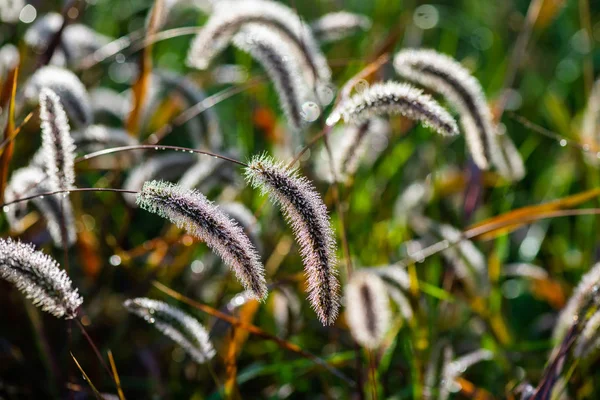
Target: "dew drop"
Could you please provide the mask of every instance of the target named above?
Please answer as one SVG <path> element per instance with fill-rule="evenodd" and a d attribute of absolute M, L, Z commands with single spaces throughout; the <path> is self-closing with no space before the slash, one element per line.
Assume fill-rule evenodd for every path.
<path fill-rule="evenodd" d="M 362 79 L 358 81 L 355 86 L 355 89 L 357 93 L 362 93 L 368 89 L 369 88 L 369 84 L 366 80 Z"/>
<path fill-rule="evenodd" d="M 320 115 L 320 110 L 319 106 L 315 103 L 310 101 L 303 104 L 302 105 L 302 110 L 301 112 L 302 118 L 309 122 L 312 122 L 316 120 Z"/>
<path fill-rule="evenodd" d="M 561 139 L 560 142 L 560 146 L 565 147 L 567 144 L 567 140 L 565 139 Z"/>
<path fill-rule="evenodd" d="M 4 212 L 9 212 L 9 206 L 4 206 L 3 209 Z"/>

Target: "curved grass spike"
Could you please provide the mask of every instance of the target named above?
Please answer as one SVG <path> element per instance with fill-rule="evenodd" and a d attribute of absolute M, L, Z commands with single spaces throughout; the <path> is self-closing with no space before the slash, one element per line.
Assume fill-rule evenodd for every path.
<path fill-rule="evenodd" d="M 354 124 L 360 124 L 373 117 L 387 115 L 398 114 L 413 120 L 419 121 L 424 125 L 443 135 L 448 136 L 458 134 L 458 128 L 455 121 L 450 114 L 428 95 L 424 94 L 421 90 L 408 84 L 390 81 L 374 84 L 362 92 L 356 94 L 340 103 L 327 119 L 326 124 L 332 127 L 342 119 L 347 123 Z"/>
<path fill-rule="evenodd" d="M 565 307 L 561 310 L 553 332 L 553 338 L 555 343 L 559 343 L 564 337 L 567 332 L 578 318 L 580 313 L 597 293 L 597 289 L 600 284 L 600 263 L 597 263 L 585 274 L 582 277 L 579 283 L 573 292 Z"/>
<path fill-rule="evenodd" d="M 451 105 L 458 111 L 462 128 L 466 136 L 466 141 L 473 159 L 479 168 L 488 169 L 491 162 L 502 175 L 511 179 L 510 163 L 503 154 L 490 109 L 486 101 L 484 92 L 479 82 L 457 61 L 448 56 L 432 50 L 404 50 L 395 55 L 394 66 L 399 75 L 444 96 Z"/>
<path fill-rule="evenodd" d="M 65 271 L 60 269 L 58 263 L 49 256 L 35 249 L 32 245 L 14 241 L 10 239 L 0 239 L 0 278 L 11 283 L 38 307 L 58 318 L 69 319 L 76 318 L 77 310 L 83 302 L 77 290 L 72 287 L 72 283 Z"/>
<path fill-rule="evenodd" d="M 163 302 L 146 298 L 127 299 L 124 303 L 125 308 L 132 313 L 142 318 L 166 336 L 175 342 L 191 357 L 199 364 L 204 364 L 214 357 L 216 353 L 214 347 L 210 341 L 208 333 L 202 325 L 194 318 L 178 309 Z"/>
<path fill-rule="evenodd" d="M 284 41 L 297 50 L 296 52 L 303 65 L 303 70 L 308 77 L 312 78 L 311 85 L 314 86 L 318 83 L 327 84 L 331 78 L 331 71 L 324 56 L 321 52 L 309 29 L 292 9 L 282 4 L 264 0 L 246 0 L 242 2 L 223 0 L 215 3 L 214 11 L 202 30 L 193 41 L 189 50 L 187 59 L 190 66 L 200 69 L 206 69 L 212 59 L 226 47 L 237 32 L 243 27 L 250 23 L 258 23 L 268 27 L 279 40 Z"/>
<path fill-rule="evenodd" d="M 296 60 L 293 51 L 286 42 L 282 40 L 270 30 L 260 26 L 252 25 L 245 28 L 239 33 L 234 36 L 233 43 L 240 49 L 247 52 L 263 66 L 274 85 L 278 94 L 280 104 L 288 120 L 290 127 L 295 130 L 301 130 L 308 122 L 301 107 L 308 101 L 314 101 L 309 89 L 301 74 L 301 67 Z"/>
<path fill-rule="evenodd" d="M 366 31 L 370 29 L 372 24 L 370 19 L 363 15 L 343 11 L 329 13 L 310 23 L 310 27 L 313 34 L 319 42 L 324 43 L 336 41 L 352 35 L 360 31 Z"/>
<path fill-rule="evenodd" d="M 61 247 L 64 245 L 68 247 L 74 244 L 77 238 L 76 229 L 71 202 L 61 196 L 47 196 L 36 198 L 32 200 L 43 216 L 46 220 L 48 230 L 56 247 Z M 47 182 L 47 176 L 40 167 L 32 165 L 19 169 L 13 172 L 11 178 L 5 192 L 5 202 L 11 202 L 23 197 L 51 191 Z M 6 214 L 9 224 L 13 229 L 20 230 L 20 226 L 22 215 L 27 210 L 27 202 L 22 202 L 8 207 Z"/>
<path fill-rule="evenodd" d="M 345 288 L 346 315 L 351 334 L 359 344 L 369 349 L 375 349 L 380 345 L 389 326 L 391 316 L 387 291 L 384 283 L 378 275 L 363 270 L 354 272 Z"/>
<path fill-rule="evenodd" d="M 271 200 L 281 208 L 287 221 L 291 225 L 300 248 L 308 283 L 309 301 L 324 325 L 330 325 L 334 323 L 338 314 L 339 304 L 339 284 L 337 278 L 335 249 L 336 245 L 326 206 L 310 181 L 304 177 L 300 177 L 297 171 L 289 168 L 282 163 L 277 162 L 265 155 L 253 157 L 244 175 L 253 187 L 260 188 L 263 194 L 268 194 Z"/>
<path fill-rule="evenodd" d="M 61 103 L 69 116 L 69 120 L 79 126 L 85 126 L 91 124 L 92 120 L 92 110 L 90 98 L 84 86 L 77 76 L 70 71 L 66 69 L 53 66 L 46 66 L 39 69 L 30 77 L 25 86 L 24 93 L 25 99 L 32 104 L 36 104 L 41 92 L 45 88 L 49 88 L 57 94 Z"/>
<path fill-rule="evenodd" d="M 178 227 L 186 230 L 193 236 L 202 240 L 223 259 L 224 263 L 233 269 L 237 277 L 246 289 L 252 293 L 257 299 L 262 300 L 267 296 L 267 290 L 264 274 L 264 268 L 256 251 L 250 240 L 245 234 L 242 228 L 210 201 L 201 193 L 195 190 L 186 190 L 177 185 L 161 181 L 153 181 L 144 183 L 142 190 L 137 196 L 137 204 L 142 208 L 169 220 Z"/>
<path fill-rule="evenodd" d="M 75 180 L 74 163 L 75 148 L 68 123 L 67 117 L 57 94 L 48 88 L 41 89 L 39 100 L 40 104 L 40 113 L 42 133 L 42 151 L 41 155 L 45 169 L 49 177 L 50 188 L 58 190 L 68 190 L 73 188 Z"/>

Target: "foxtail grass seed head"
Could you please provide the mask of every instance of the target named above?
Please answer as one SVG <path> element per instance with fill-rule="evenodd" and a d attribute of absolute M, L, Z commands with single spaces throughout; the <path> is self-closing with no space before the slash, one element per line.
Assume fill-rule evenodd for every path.
<path fill-rule="evenodd" d="M 65 271 L 60 269 L 58 263 L 49 256 L 35 249 L 32 245 L 14 241 L 10 239 L 0 239 L 0 278 L 11 283 L 38 307 L 58 318 L 69 319 L 76 318 L 77 310 L 83 302 L 77 290 L 72 287 L 72 283 Z"/>
<path fill-rule="evenodd" d="M 58 95 L 60 101 L 68 115 L 70 121 L 80 127 L 89 125 L 92 121 L 92 110 L 89 96 L 84 86 L 77 76 L 70 71 L 66 69 L 54 66 L 46 66 L 39 69 L 30 77 L 25 86 L 24 93 L 26 99 L 33 104 L 37 104 L 38 99 L 42 90 L 46 88 L 50 89 Z"/>
<path fill-rule="evenodd" d="M 89 94 L 91 107 L 93 115 L 93 120 L 97 122 L 102 120 L 102 124 L 112 120 L 124 121 L 131 110 L 132 102 L 127 99 L 124 95 L 114 90 L 102 87 L 97 87 L 90 90 Z"/>
<path fill-rule="evenodd" d="M 241 227 L 228 217 L 201 193 L 195 190 L 187 190 L 173 184 L 161 181 L 152 181 L 144 183 L 142 190 L 137 196 L 137 204 L 142 208 L 169 220 L 178 227 L 187 231 L 193 236 L 202 240 L 223 259 L 224 263 L 232 269 L 245 288 L 250 291 L 257 299 L 262 300 L 267 296 L 267 289 L 264 274 L 264 268 L 255 249 Z"/>
<path fill-rule="evenodd" d="M 40 114 L 42 133 L 42 154 L 46 170 L 49 177 L 50 188 L 54 190 L 69 190 L 74 188 L 75 179 L 74 164 L 75 146 L 72 139 L 66 114 L 64 110 L 57 94 L 48 88 L 43 88 L 40 94 Z"/>
<path fill-rule="evenodd" d="M 335 253 L 336 245 L 326 206 L 310 181 L 304 177 L 300 177 L 297 171 L 291 169 L 267 156 L 254 156 L 246 170 L 246 178 L 254 188 L 258 188 L 272 200 L 276 205 L 280 206 L 287 221 L 291 226 L 299 245 L 308 282 L 309 301 L 324 325 L 330 325 L 334 323 L 338 313 L 339 305 L 339 285 L 336 274 L 336 258 Z"/>
<path fill-rule="evenodd" d="M 324 43 L 336 41 L 345 38 L 361 31 L 366 31 L 370 29 L 372 24 L 370 19 L 363 15 L 342 11 L 326 14 L 315 21 L 311 22 L 310 27 L 314 36 L 319 42 Z"/>
<path fill-rule="evenodd" d="M 455 381 L 461 375 L 470 367 L 480 362 L 493 359 L 493 354 L 490 350 L 480 349 L 459 357 L 450 362 L 445 362 L 442 372 L 442 375 L 439 399 L 442 400 L 447 400 L 452 392 L 457 391 L 453 388 L 459 384 Z"/>
<path fill-rule="evenodd" d="M 455 121 L 451 115 L 434 100 L 420 90 L 408 84 L 390 81 L 383 83 L 377 83 L 345 100 L 340 103 L 327 119 L 326 124 L 332 126 L 341 120 L 350 124 L 360 124 L 372 117 L 397 114 L 419 122 L 442 135 L 447 136 L 458 134 L 458 128 Z"/>
<path fill-rule="evenodd" d="M 301 130 L 309 120 L 313 122 L 313 118 L 307 118 L 303 111 L 303 105 L 315 99 L 311 96 L 310 89 L 301 74 L 301 67 L 288 43 L 282 40 L 269 29 L 261 26 L 250 25 L 234 36 L 233 43 L 240 49 L 247 52 L 263 66 L 276 89 L 281 106 L 287 118 L 289 126 L 296 131 Z"/>
<path fill-rule="evenodd" d="M 580 313 L 594 296 L 597 296 L 597 291 L 600 284 L 600 263 L 596 263 L 582 278 L 573 292 L 566 305 L 561 311 L 554 329 L 553 336 L 554 341 L 558 343 L 563 339 L 566 333 L 578 319 Z"/>
<path fill-rule="evenodd" d="M 60 247 L 65 246 L 69 247 L 75 243 L 77 238 L 75 221 L 71 201 L 66 197 L 56 195 L 50 196 L 37 197 L 31 200 L 36 206 L 46 220 L 48 230 L 55 246 Z M 39 166 L 32 165 L 13 171 L 10 180 L 5 190 L 5 201 L 10 202 L 25 197 L 51 191 L 47 180 L 47 176 Z M 28 200 L 7 206 L 6 214 L 10 227 L 16 231 L 20 231 L 22 220 L 27 209 Z"/>
<path fill-rule="evenodd" d="M 578 358 L 585 358 L 597 353 L 600 346 L 600 336 L 599 332 L 600 326 L 600 310 L 596 310 L 593 314 L 584 324 L 580 334 L 576 341 L 573 350 L 573 354 Z"/>
<path fill-rule="evenodd" d="M 137 298 L 124 301 L 124 305 L 127 310 L 143 319 L 179 345 L 193 360 L 199 364 L 204 364 L 214 357 L 216 353 L 214 347 L 210 341 L 208 332 L 196 319 L 180 310 L 164 302 L 147 298 Z"/>
<path fill-rule="evenodd" d="M 585 153 L 586 161 L 590 164 L 596 166 L 600 160 L 597 155 L 600 148 L 600 78 L 594 84 L 587 101 L 586 107 L 583 114 L 580 132 L 580 137 L 583 144 L 593 149 L 594 151 Z"/>
<path fill-rule="evenodd" d="M 242 2 L 227 0 L 223 0 L 215 3 L 214 11 L 202 30 L 192 42 L 187 59 L 189 65 L 198 69 L 206 69 L 213 58 L 217 55 L 228 45 L 235 34 L 243 27 L 251 23 L 257 23 L 268 27 L 274 35 L 296 49 L 296 54 L 303 64 L 303 70 L 308 76 L 312 77 L 311 86 L 316 87 L 318 83 L 327 84 L 331 78 L 331 71 L 310 30 L 293 10 L 282 4 L 265 0 L 246 0 Z"/>
<path fill-rule="evenodd" d="M 448 56 L 432 50 L 405 50 L 398 53 L 394 59 L 394 67 L 399 75 L 443 95 L 447 100 L 458 112 L 469 150 L 476 164 L 482 169 L 488 169 L 490 163 L 494 164 L 503 175 L 510 174 L 510 166 L 501 149 L 491 111 L 486 101 L 485 95 L 479 82 L 460 63 Z"/>
<path fill-rule="evenodd" d="M 391 316 L 387 291 L 385 285 L 379 276 L 365 271 L 356 271 L 352 275 L 345 289 L 346 318 L 352 335 L 359 344 L 370 349 L 376 349 L 380 345 L 389 326 Z"/>
<path fill-rule="evenodd" d="M 114 128 L 103 125 L 91 125 L 83 129 L 72 132 L 72 136 L 74 143 L 80 152 L 86 153 L 98 151 L 107 148 L 134 145 L 139 144 L 139 141 L 134 137 L 128 134 L 125 130 L 118 128 Z"/>
<path fill-rule="evenodd" d="M 135 191 L 140 191 L 145 182 L 153 180 L 163 180 L 170 181 L 175 180 L 184 174 L 197 163 L 202 162 L 195 154 L 172 152 L 174 153 L 159 154 L 151 157 L 141 163 L 131 170 L 123 185 L 126 190 Z M 127 203 L 133 207 L 136 203 L 136 195 L 124 193 L 123 196 Z"/>

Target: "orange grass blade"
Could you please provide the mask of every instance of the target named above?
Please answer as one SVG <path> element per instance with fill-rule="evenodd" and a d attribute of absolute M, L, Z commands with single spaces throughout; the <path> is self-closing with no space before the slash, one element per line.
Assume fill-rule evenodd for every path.
<path fill-rule="evenodd" d="M 126 400 L 122 389 L 120 380 L 112 352 L 110 349 L 108 352 L 108 357 L 111 369 L 117 388 L 117 392 L 120 400 Z"/>
<path fill-rule="evenodd" d="M 100 400 L 104 400 L 104 399 L 101 394 L 92 382 L 75 357 L 71 351 L 70 354 L 76 365 L 79 370 L 83 376 L 85 380 L 89 385 L 93 392 L 96 398 Z"/>
<path fill-rule="evenodd" d="M 150 42 L 144 49 L 140 61 L 140 69 L 138 78 L 132 87 L 133 99 L 133 105 L 126 124 L 127 131 L 133 136 L 138 136 L 139 125 L 139 121 L 150 82 L 152 67 L 152 54 L 153 46 Z M 149 25 L 146 33 L 147 37 L 153 36 L 159 28 L 160 16 L 162 15 L 164 6 L 163 0 L 155 0 L 154 7 L 152 8 Z"/>
<path fill-rule="evenodd" d="M 5 149 L 2 153 L 0 157 L 0 203 L 3 203 L 4 199 L 4 193 L 8 178 L 8 172 L 14 149 L 14 143 L 12 140 L 15 134 L 14 114 L 15 112 L 15 101 L 17 84 L 18 70 L 19 72 L 18 65 L 16 68 L 10 71 L 8 79 L 9 84 L 6 85 L 0 96 L 0 108 L 5 108 L 1 106 L 8 104 L 8 115 L 7 124 L 4 133 L 4 140 L 8 142 Z"/>

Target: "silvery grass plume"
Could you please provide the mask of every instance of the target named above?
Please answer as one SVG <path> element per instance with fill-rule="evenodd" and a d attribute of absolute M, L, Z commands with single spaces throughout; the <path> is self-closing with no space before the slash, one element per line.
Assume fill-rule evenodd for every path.
<path fill-rule="evenodd" d="M 369 349 L 375 349 L 380 345 L 389 327 L 391 315 L 386 287 L 380 277 L 375 274 L 367 272 L 363 270 L 353 272 L 345 288 L 346 318 L 352 335 L 359 344 Z"/>
<path fill-rule="evenodd" d="M 90 90 L 89 94 L 91 107 L 94 121 L 103 123 L 116 122 L 123 122 L 130 111 L 132 103 L 123 95 L 111 89 L 101 87 L 97 87 Z"/>
<path fill-rule="evenodd" d="M 0 20 L 7 23 L 14 23 L 18 22 L 20 13 L 25 4 L 24 0 L 2 0 L 0 3 Z"/>
<path fill-rule="evenodd" d="M 420 181 L 409 184 L 399 196 L 395 203 L 393 213 L 394 217 L 404 220 L 407 220 L 413 213 L 422 214 L 424 209 L 427 204 L 433 197 L 434 191 L 431 183 L 427 181 Z"/>
<path fill-rule="evenodd" d="M 598 353 L 600 346 L 600 336 L 598 333 L 600 329 L 600 310 L 597 309 L 585 322 L 582 330 L 574 345 L 573 354 L 578 358 L 586 358 Z"/>
<path fill-rule="evenodd" d="M 453 243 L 459 241 L 456 245 L 448 248 L 441 253 L 442 255 L 454 269 L 460 280 L 471 293 L 484 293 L 488 290 L 487 267 L 487 263 L 485 257 L 472 241 L 468 240 L 460 240 L 462 236 L 462 232 L 450 225 L 446 224 L 440 224 L 426 217 L 419 215 L 414 215 L 409 218 L 408 222 L 411 229 L 421 236 L 433 236 L 435 241 L 445 240 L 449 243 Z"/>
<path fill-rule="evenodd" d="M 273 292 L 272 299 L 273 315 L 279 336 L 286 337 L 298 331 L 300 327 L 302 319 L 301 316 L 301 303 L 296 293 L 296 292 L 285 286 L 280 286 Z"/>
<path fill-rule="evenodd" d="M 190 135 L 192 142 L 195 146 L 203 146 L 212 149 L 221 149 L 223 142 L 223 136 L 221 131 L 219 119 L 214 107 L 209 107 L 196 117 L 190 120 L 186 123 L 186 127 Z M 186 107 L 191 107 L 206 100 L 207 97 L 203 90 L 191 78 L 174 73 L 170 71 L 157 69 L 152 73 L 158 78 L 158 82 L 162 89 L 167 92 L 175 92 L 184 102 Z"/>
<path fill-rule="evenodd" d="M 202 30 L 192 42 L 187 59 L 189 65 L 198 69 L 206 69 L 213 58 L 225 48 L 240 29 L 250 23 L 258 23 L 271 29 L 274 35 L 294 48 L 297 57 L 303 64 L 303 72 L 313 88 L 318 88 L 320 84 L 327 85 L 331 79 L 331 71 L 310 30 L 293 10 L 282 4 L 265 0 L 247 0 L 242 2 L 223 0 L 215 4 L 214 11 Z"/>
<path fill-rule="evenodd" d="M 512 175 L 508 162 L 500 149 L 500 145 L 491 111 L 486 101 L 485 95 L 479 82 L 458 62 L 450 57 L 432 50 L 405 50 L 398 53 L 394 59 L 394 66 L 398 74 L 407 79 L 415 82 L 435 92 L 442 94 L 453 107 L 458 111 L 462 128 L 466 136 L 466 141 L 473 159 L 479 168 L 488 169 L 491 162 L 502 175 L 510 179 Z"/>
<path fill-rule="evenodd" d="M 598 165 L 598 158 L 597 153 L 600 146 L 600 78 L 594 84 L 587 101 L 587 104 L 583 115 L 580 133 L 581 141 L 586 145 L 595 149 L 596 150 L 586 155 L 586 160 L 593 165 Z"/>
<path fill-rule="evenodd" d="M 264 274 L 264 268 L 257 253 L 250 240 L 245 234 L 242 228 L 227 216 L 201 193 L 195 190 L 187 190 L 167 182 L 159 181 L 144 182 L 142 190 L 137 197 L 137 204 L 142 208 L 169 220 L 181 229 L 185 229 L 192 235 L 202 240 L 223 259 L 224 263 L 234 270 L 237 277 L 246 289 L 251 292 L 257 299 L 262 300 L 267 296 L 267 290 Z"/>
<path fill-rule="evenodd" d="M 197 155 L 186 153 L 168 153 L 154 156 L 146 160 L 131 170 L 123 185 L 124 188 L 131 191 L 140 191 L 146 181 L 158 179 L 171 181 L 178 178 L 196 164 L 202 162 Z M 136 195 L 128 194 L 123 194 L 124 199 L 131 206 L 136 205 Z"/>
<path fill-rule="evenodd" d="M 15 45 L 9 44 L 4 44 L 0 49 L 0 83 L 4 81 L 7 78 L 9 71 L 13 70 L 19 63 L 20 59 L 19 52 Z"/>
<path fill-rule="evenodd" d="M 512 264 L 505 264 L 502 268 L 502 275 L 506 277 L 518 277 L 531 279 L 536 280 L 543 280 L 548 279 L 549 275 L 547 271 L 541 267 L 536 265 L 525 263 L 514 263 Z"/>
<path fill-rule="evenodd" d="M 303 104 L 314 99 L 308 86 L 301 73 L 301 67 L 288 43 L 282 40 L 269 29 L 258 25 L 253 24 L 244 28 L 233 37 L 233 42 L 236 47 L 248 53 L 263 66 L 276 89 L 280 104 L 286 116 L 290 128 L 296 131 L 301 130 L 309 121 L 302 108 Z"/>
<path fill-rule="evenodd" d="M 41 154 L 43 158 L 46 172 L 49 178 L 49 187 L 53 190 L 69 190 L 74 188 L 75 178 L 74 166 L 75 146 L 71 135 L 67 117 L 58 95 L 47 87 L 41 90 L 39 98 L 42 135 L 42 141 Z"/>
<path fill-rule="evenodd" d="M 498 167 L 498 172 L 505 178 L 513 182 L 521 180 L 526 174 L 526 169 L 522 158 L 518 150 L 513 142 L 506 132 L 506 127 L 504 124 L 500 124 L 497 130 L 497 134 L 501 152 L 507 167 L 504 171 Z"/>
<path fill-rule="evenodd" d="M 162 8 L 158 17 L 158 28 L 162 27 L 168 23 L 172 13 L 174 13 L 177 9 L 184 8 L 198 10 L 206 14 L 210 13 L 213 7 L 213 3 L 219 0 L 164 0 L 162 3 Z M 149 12 L 145 23 L 147 28 L 150 21 L 150 17 L 154 11 L 156 3 L 154 3 Z"/>
<path fill-rule="evenodd" d="M 221 184 L 230 182 L 234 182 L 237 174 L 234 168 L 232 168 L 232 164 L 222 159 L 216 158 L 200 157 L 193 165 L 186 170 L 178 181 L 178 185 L 186 189 L 201 189 L 205 191 L 209 190 L 217 184 Z"/>
<path fill-rule="evenodd" d="M 204 364 L 214 357 L 216 353 L 214 347 L 210 341 L 208 333 L 202 325 L 196 319 L 180 310 L 163 302 L 147 298 L 136 298 L 127 300 L 124 303 L 125 308 L 132 313 L 142 318 L 147 322 L 152 325 L 163 334 L 171 339 L 179 345 L 193 360 L 199 364 Z"/>
<path fill-rule="evenodd" d="M 308 283 L 309 301 L 324 325 L 330 325 L 334 323 L 338 313 L 339 305 L 339 284 L 337 278 L 335 249 L 336 245 L 326 206 L 312 184 L 307 178 L 299 176 L 297 170 L 291 169 L 267 156 L 267 155 L 253 157 L 246 171 L 246 178 L 254 188 L 260 188 L 263 194 L 268 194 L 270 198 L 276 205 L 280 206 L 287 221 L 291 226 L 300 248 Z"/>
<path fill-rule="evenodd" d="M 237 202 L 227 202 L 227 203 L 218 204 L 222 211 L 238 223 L 242 227 L 254 246 L 260 255 L 262 252 L 262 245 L 260 237 L 261 233 L 260 225 L 254 215 L 244 204 Z"/>
<path fill-rule="evenodd" d="M 560 343 L 569 329 L 570 329 L 574 322 L 578 321 L 581 312 L 597 294 L 597 289 L 600 284 L 600 263 L 596 263 L 586 274 L 584 274 L 564 308 L 561 311 L 554 329 L 553 336 L 555 343 Z"/>
<path fill-rule="evenodd" d="M 387 146 L 390 129 L 389 122 L 379 118 L 374 118 L 368 120 L 357 126 L 353 125 L 346 125 L 338 127 L 330 136 L 331 159 L 333 162 L 333 174 L 329 153 L 325 147 L 321 149 L 317 163 L 317 172 L 320 177 L 326 181 L 333 183 L 337 180 L 344 182 L 356 173 L 361 161 L 371 164 Z"/>
<path fill-rule="evenodd" d="M 72 134 L 73 141 L 79 151 L 85 153 L 95 152 L 107 148 L 140 144 L 138 140 L 130 135 L 124 130 L 120 128 L 114 128 L 103 125 L 90 125 L 80 130 L 74 131 Z"/>
<path fill-rule="evenodd" d="M 62 66 L 66 64 L 76 66 L 79 61 L 91 54 L 109 42 L 110 38 L 101 34 L 82 24 L 68 24 L 64 29 L 61 35 L 61 40 L 57 48 L 58 57 L 54 54 L 50 63 L 53 65 L 58 65 Z M 30 47 L 37 53 L 43 53 L 47 48 L 54 34 L 56 34 L 63 24 L 63 17 L 57 13 L 51 12 L 37 19 L 29 28 L 26 32 L 24 39 L 26 44 Z"/>
<path fill-rule="evenodd" d="M 56 196 L 35 197 L 32 201 L 40 211 L 47 223 L 47 227 L 54 244 L 58 247 L 74 245 L 76 238 L 76 230 L 71 203 L 62 197 Z M 47 181 L 48 177 L 41 168 L 32 165 L 13 171 L 10 180 L 5 190 L 5 201 L 10 202 L 25 197 L 51 191 Z M 10 228 L 20 232 L 22 219 L 27 210 L 27 202 L 24 201 L 7 207 L 6 214 Z"/>
<path fill-rule="evenodd" d="M 453 361 L 447 362 L 447 358 L 442 370 L 442 378 L 440 384 L 439 400 L 447 400 L 450 396 L 450 392 L 456 392 L 455 385 L 460 389 L 456 380 L 460 375 L 466 371 L 466 369 L 480 362 L 493 359 L 493 353 L 488 350 L 480 349 L 454 359 Z"/>
<path fill-rule="evenodd" d="M 330 115 L 327 119 L 326 124 L 331 126 L 343 119 L 345 123 L 354 124 L 360 124 L 369 119 L 378 116 L 398 114 L 420 122 L 427 127 L 444 136 L 456 135 L 459 131 L 455 121 L 451 115 L 434 100 L 420 90 L 408 84 L 389 81 L 382 83 L 375 83 L 360 93 L 355 94 L 348 99 L 342 101 Z"/>
<path fill-rule="evenodd" d="M 408 291 L 410 288 L 410 278 L 405 266 L 395 265 L 390 265 L 386 266 L 382 266 L 369 268 L 364 269 L 371 273 L 375 274 L 381 278 L 385 285 L 387 292 L 392 300 L 397 306 L 404 319 L 408 321 L 412 320 L 414 314 L 409 300 L 403 291 Z"/>
<path fill-rule="evenodd" d="M 77 290 L 72 287 L 72 283 L 65 271 L 60 269 L 58 263 L 49 256 L 35 249 L 32 245 L 14 241 L 10 239 L 0 239 L 0 277 L 11 283 L 38 307 L 58 318 L 71 319 L 76 318 L 77 310 L 83 302 Z"/>
<path fill-rule="evenodd" d="M 69 70 L 53 66 L 46 66 L 39 69 L 30 77 L 25 86 L 24 91 L 24 97 L 29 103 L 33 105 L 37 104 L 40 94 L 43 88 L 48 88 L 56 93 L 69 116 L 69 120 L 79 126 L 85 126 L 91 124 L 92 120 L 92 110 L 88 94 L 84 86 L 79 79 Z"/>
<path fill-rule="evenodd" d="M 361 31 L 366 31 L 370 29 L 372 24 L 370 19 L 363 15 L 342 11 L 326 14 L 309 24 L 314 37 L 320 42 L 323 43 L 336 41 L 345 38 Z"/>

